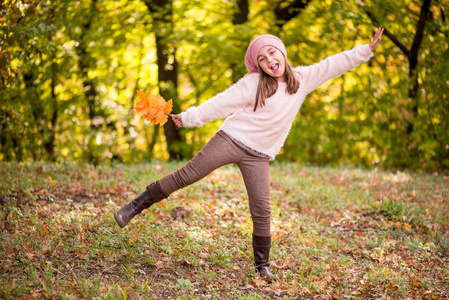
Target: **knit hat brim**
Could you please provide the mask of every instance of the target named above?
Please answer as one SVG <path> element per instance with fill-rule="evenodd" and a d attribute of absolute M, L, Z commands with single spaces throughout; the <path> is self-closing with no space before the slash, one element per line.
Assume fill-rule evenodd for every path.
<path fill-rule="evenodd" d="M 266 46 L 273 46 L 283 53 L 286 60 L 287 57 L 286 49 L 282 41 L 277 37 L 269 34 L 265 34 L 257 37 L 250 43 L 246 52 L 245 59 L 245 64 L 249 72 L 259 72 L 259 66 L 257 60 L 257 56 L 260 49 Z"/>

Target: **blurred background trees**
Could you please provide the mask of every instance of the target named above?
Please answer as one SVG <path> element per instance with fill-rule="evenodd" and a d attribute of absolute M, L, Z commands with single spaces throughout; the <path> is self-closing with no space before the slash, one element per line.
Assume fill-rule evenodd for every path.
<path fill-rule="evenodd" d="M 0 160 L 78 160 L 96 164 L 117 160 L 131 163 L 153 159 L 186 159 L 195 154 L 216 131 L 221 121 L 212 122 L 200 128 L 178 130 L 171 121 L 162 127 L 147 123 L 134 115 L 133 108 L 137 98 L 136 89 L 146 90 L 155 85 L 166 99 L 174 98 L 174 114 L 201 103 L 228 87 L 245 74 L 244 57 L 247 45 L 257 35 L 267 33 L 278 35 L 286 44 L 290 62 L 294 65 L 308 65 L 362 43 L 368 43 L 377 26 L 386 28 L 382 42 L 373 59 L 354 70 L 328 82 L 307 97 L 278 159 L 319 164 L 350 164 L 391 168 L 422 168 L 431 170 L 449 167 L 449 70 L 448 66 L 449 52 L 449 6 L 447 0 L 400 0 L 396 1 L 362 0 L 339 1 L 295 0 L 276 1 L 248 0 L 219 1 L 179 0 L 114 0 L 58 1 L 6 0 L 0 4 L 0 142 Z"/>

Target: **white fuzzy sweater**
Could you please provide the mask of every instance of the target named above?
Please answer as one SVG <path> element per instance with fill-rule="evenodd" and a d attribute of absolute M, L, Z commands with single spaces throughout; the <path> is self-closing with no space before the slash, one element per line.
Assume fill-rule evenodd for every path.
<path fill-rule="evenodd" d="M 258 73 L 247 74 L 236 83 L 223 92 L 218 94 L 197 107 L 192 107 L 180 114 L 185 127 L 203 126 L 207 122 L 227 117 L 220 129 L 232 137 L 250 148 L 267 155 L 274 159 L 282 147 L 288 134 L 295 117 L 299 110 L 306 96 L 328 80 L 339 76 L 371 58 L 373 54 L 367 45 L 358 45 L 353 49 L 329 57 L 314 65 L 296 67 L 294 70 L 300 73 L 299 77 L 300 87 L 296 94 L 291 95 L 286 92 L 286 83 L 279 81 L 277 92 L 266 100 L 265 106 L 259 107 L 254 113 L 255 96 L 259 77 Z"/>

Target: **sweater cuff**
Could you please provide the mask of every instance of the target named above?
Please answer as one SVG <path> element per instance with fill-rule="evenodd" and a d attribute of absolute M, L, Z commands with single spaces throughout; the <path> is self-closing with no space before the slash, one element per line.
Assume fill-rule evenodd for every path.
<path fill-rule="evenodd" d="M 369 48 L 369 44 L 365 44 L 361 46 L 363 53 L 362 51 L 364 58 L 365 56 L 365 60 L 368 60 L 374 56 L 374 52 Z"/>
<path fill-rule="evenodd" d="M 180 115 L 183 126 L 189 128 L 197 126 L 202 126 L 205 124 L 199 118 L 197 113 L 196 112 L 196 107 L 192 107 L 181 113 Z"/>

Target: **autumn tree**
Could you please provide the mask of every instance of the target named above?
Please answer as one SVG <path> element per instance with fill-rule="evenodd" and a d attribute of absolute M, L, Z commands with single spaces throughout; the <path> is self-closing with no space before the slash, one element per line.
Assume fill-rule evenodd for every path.
<path fill-rule="evenodd" d="M 174 113 L 180 113 L 178 97 L 178 64 L 176 56 L 176 45 L 172 40 L 174 32 L 173 15 L 173 0 L 160 0 L 154 1 L 144 0 L 145 4 L 148 8 L 152 15 L 153 21 L 153 27 L 155 36 L 157 53 L 158 77 L 160 93 L 165 99 L 175 99 L 174 106 Z M 164 130 L 170 159 L 182 159 L 189 156 L 188 150 L 185 146 L 184 139 L 179 129 L 175 126 L 173 122 L 169 121 L 164 126 Z"/>
<path fill-rule="evenodd" d="M 430 6 L 431 0 L 424 0 L 421 7 L 419 9 L 419 17 L 416 23 L 416 28 L 411 33 L 413 37 L 410 49 L 393 33 L 387 28 L 384 32 L 387 37 L 404 53 L 408 60 L 409 64 L 409 70 L 410 86 L 408 92 L 408 97 L 410 98 L 411 106 L 411 110 L 414 116 L 418 116 L 419 96 L 419 83 L 417 69 L 419 57 L 419 53 L 424 35 L 424 30 L 425 30 L 427 21 L 432 17 L 430 13 Z M 366 13 L 373 22 L 374 26 L 385 27 L 372 12 L 367 10 Z M 411 119 L 407 126 L 407 133 L 409 136 L 412 134 L 414 125 Z"/>
<path fill-rule="evenodd" d="M 402 2 L 389 4 L 373 2 L 362 5 L 364 11 L 374 26 L 385 27 L 384 33 L 408 61 L 408 79 L 406 84 L 407 88 L 408 105 L 405 107 L 408 111 L 405 121 L 404 132 L 398 135 L 405 135 L 401 156 L 399 160 L 402 166 L 408 165 L 413 158 L 421 157 L 420 160 L 427 160 L 437 152 L 438 147 L 448 154 L 448 139 L 437 133 L 447 118 L 438 116 L 445 110 L 436 111 L 436 107 L 428 107 L 429 97 L 435 93 L 420 86 L 427 86 L 428 81 L 435 79 L 430 76 L 426 76 L 426 68 L 437 69 L 438 65 L 426 66 L 424 51 L 430 54 L 426 48 L 434 39 L 447 38 L 448 34 L 446 17 L 445 12 L 448 8 L 443 1 L 435 1 L 433 6 L 431 0 L 422 1 L 413 1 L 409 3 Z M 446 93 L 442 89 L 436 105 L 440 107 L 441 101 L 447 101 Z M 443 53 L 437 50 L 434 54 L 436 59 L 442 58 Z M 430 111 L 435 111 L 430 118 L 425 117 Z M 388 18 L 393 15 L 400 15 L 396 18 Z M 441 80 L 445 80 L 443 71 L 442 76 Z M 449 163 L 446 158 L 446 164 Z"/>
<path fill-rule="evenodd" d="M 52 37 L 55 32 L 55 16 L 54 5 L 47 6 L 41 3 L 31 1 L 20 3 L 13 1 L 0 2 L 0 26 L 1 34 L 0 47 L 1 51 L 0 58 L 0 95 L 1 99 L 0 110 L 0 123 L 1 159 L 6 160 L 14 159 L 19 160 L 30 158 L 37 159 L 55 159 L 55 128 L 58 117 L 57 101 L 55 91 L 57 66 L 54 59 L 56 50 L 52 42 Z"/>

